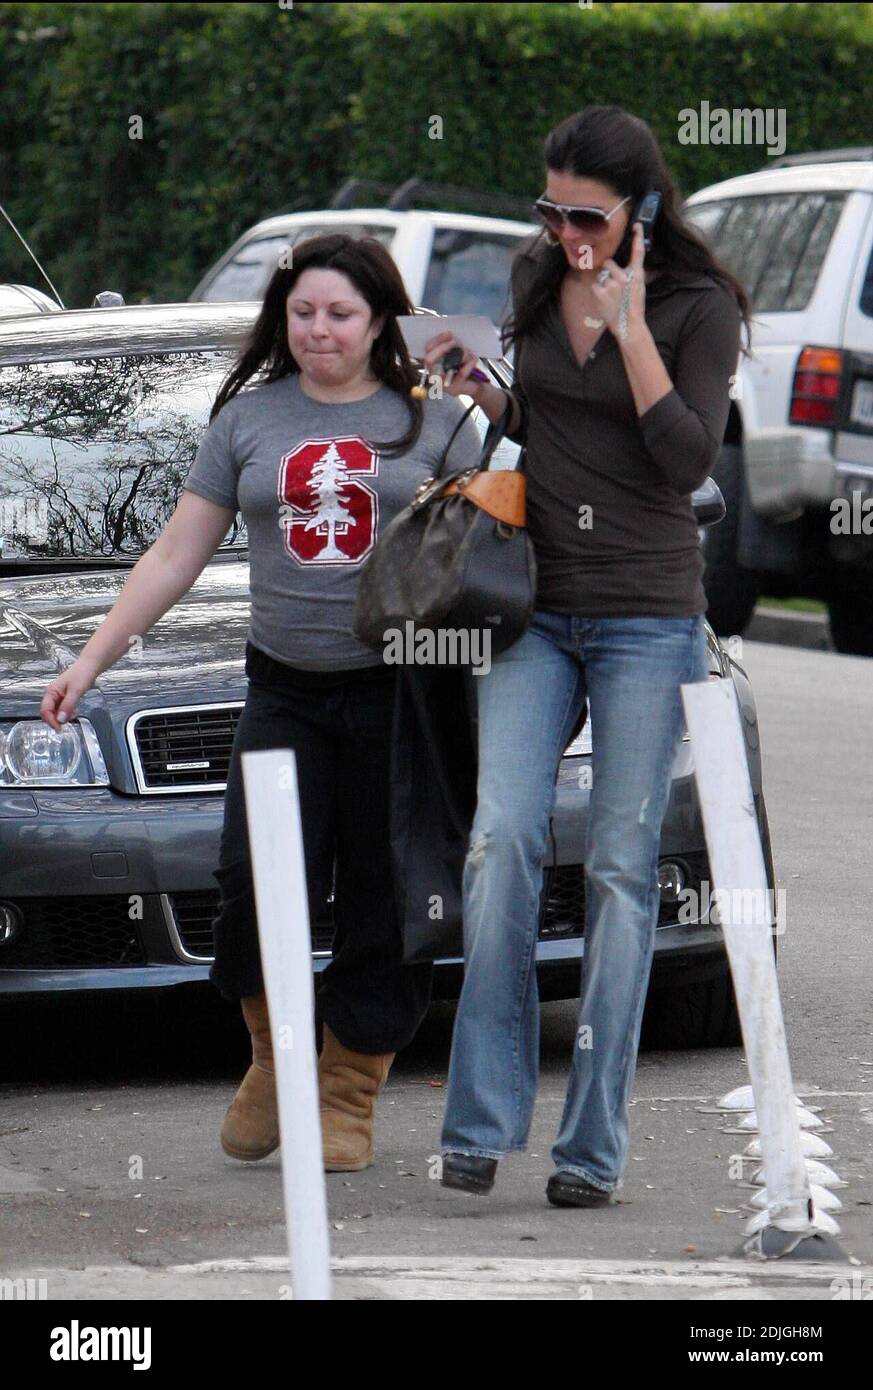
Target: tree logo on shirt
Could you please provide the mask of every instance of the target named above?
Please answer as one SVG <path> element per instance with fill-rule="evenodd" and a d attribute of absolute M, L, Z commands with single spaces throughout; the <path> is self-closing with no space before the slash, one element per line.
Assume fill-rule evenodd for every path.
<path fill-rule="evenodd" d="M 378 453 L 356 436 L 329 440 L 306 440 L 281 459 L 279 474 L 280 517 L 286 550 L 300 565 L 357 564 L 371 552 L 375 542 L 378 523 L 378 495 L 361 477 L 378 475 Z"/>

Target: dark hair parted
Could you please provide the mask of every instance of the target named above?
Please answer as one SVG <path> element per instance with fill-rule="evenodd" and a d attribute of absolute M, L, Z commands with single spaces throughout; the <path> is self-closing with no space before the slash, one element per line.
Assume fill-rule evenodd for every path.
<path fill-rule="evenodd" d="M 681 219 L 678 194 L 651 126 L 619 106 L 589 106 L 565 119 L 548 134 L 544 143 L 544 160 L 549 171 L 597 180 L 614 189 L 617 198 L 630 197 L 630 216 L 649 190 L 660 192 L 663 202 L 652 234 L 652 246 L 646 254 L 646 268 L 680 281 L 706 273 L 736 296 L 739 313 L 746 328 L 747 344 L 741 351 L 748 357 L 751 343 L 751 304 L 743 284 L 721 265 L 697 232 Z M 545 230 L 519 254 L 531 257 L 537 268 L 519 295 L 517 309 L 503 326 L 504 351 L 535 328 L 550 299 L 555 298 L 568 266 L 563 246 L 549 242 Z"/>
<path fill-rule="evenodd" d="M 409 394 L 419 377 L 396 322 L 396 316 L 415 313 L 399 271 L 387 249 L 374 237 L 356 237 L 341 233 L 313 236 L 293 246 L 289 268 L 278 267 L 268 282 L 260 313 L 245 340 L 239 358 L 218 391 L 209 420 L 254 376 L 259 376 L 258 386 L 268 384 L 299 371 L 299 367 L 288 346 L 286 304 L 290 293 L 302 272 L 311 268 L 331 269 L 343 273 L 368 303 L 375 322 L 384 317 L 383 328 L 373 342 L 370 355 L 370 369 L 380 381 L 400 395 L 410 411 L 410 428 L 402 438 L 389 442 L 367 441 L 386 454 L 403 453 L 415 445 L 423 423 L 423 404 Z"/>

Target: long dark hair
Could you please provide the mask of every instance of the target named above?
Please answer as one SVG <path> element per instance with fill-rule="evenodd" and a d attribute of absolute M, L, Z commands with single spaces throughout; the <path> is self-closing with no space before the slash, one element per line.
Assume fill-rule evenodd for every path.
<path fill-rule="evenodd" d="M 268 284 L 260 313 L 245 340 L 239 358 L 220 387 L 210 414 L 210 420 L 255 375 L 262 377 L 258 384 L 268 384 L 299 371 L 299 366 L 290 351 L 287 338 L 286 300 L 301 273 L 310 268 L 328 268 L 344 273 L 370 306 L 374 321 L 384 316 L 384 326 L 371 347 L 370 365 L 375 377 L 402 397 L 410 411 L 411 423 L 407 434 L 392 442 L 367 441 L 384 453 L 402 453 L 413 447 L 419 437 L 423 419 L 423 403 L 409 395 L 419 378 L 396 322 L 396 316 L 415 313 L 399 271 L 388 251 L 376 238 L 337 233 L 313 236 L 293 246 L 290 268 L 277 267 Z"/>
<path fill-rule="evenodd" d="M 696 231 L 682 220 L 678 206 L 679 196 L 654 133 L 646 122 L 617 106 L 595 105 L 569 116 L 549 133 L 544 143 L 544 159 L 548 170 L 597 180 L 613 188 L 618 198 L 629 197 L 631 211 L 650 189 L 662 194 L 661 210 L 653 232 L 651 249 L 646 253 L 646 268 L 671 276 L 679 282 L 704 272 L 735 293 L 749 345 L 741 350 L 748 357 L 751 340 L 751 304 L 743 284 L 721 265 Z M 538 268 L 519 295 L 518 307 L 503 326 L 504 350 L 533 330 L 551 298 L 555 297 L 568 265 L 563 246 L 549 242 L 545 230 L 518 254 L 532 257 Z"/>

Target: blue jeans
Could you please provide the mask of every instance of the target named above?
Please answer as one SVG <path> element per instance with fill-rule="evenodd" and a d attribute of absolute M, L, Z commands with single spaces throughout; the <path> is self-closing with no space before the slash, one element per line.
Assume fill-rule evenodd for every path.
<path fill-rule="evenodd" d="M 628 1148 L 628 1101 L 634 1074 L 660 904 L 657 874 L 660 832 L 670 793 L 672 765 L 684 724 L 679 685 L 707 679 L 704 618 L 615 617 L 591 619 L 538 610 L 525 636 L 494 660 L 489 673 L 476 677 L 479 729 L 478 800 L 463 875 L 465 969 L 453 1040 L 441 1150 L 496 1158 L 526 1146 L 535 1100 L 539 1058 L 539 1010 L 535 958 L 544 859 L 558 764 L 587 696 L 593 733 L 592 784 L 585 850 L 586 909 L 579 1024 L 563 1115 L 552 1157 L 558 1169 L 578 1174 L 607 1192 L 620 1185 Z"/>

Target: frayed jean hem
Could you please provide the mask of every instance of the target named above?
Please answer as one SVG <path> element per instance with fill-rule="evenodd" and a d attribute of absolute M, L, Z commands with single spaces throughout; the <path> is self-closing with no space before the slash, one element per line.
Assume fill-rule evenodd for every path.
<path fill-rule="evenodd" d="M 610 1186 L 595 1178 L 586 1170 L 580 1167 L 566 1164 L 561 1164 L 555 1169 L 556 1173 L 560 1173 L 564 1172 L 573 1174 L 582 1178 L 591 1186 L 601 1191 L 610 1193 L 616 1191 L 621 1184 L 620 1183 Z"/>
<path fill-rule="evenodd" d="M 441 1147 L 440 1153 L 444 1156 L 451 1154 L 460 1154 L 465 1156 L 480 1157 L 498 1160 L 504 1157 L 507 1153 L 521 1150 L 512 1149 L 504 1151 L 499 1151 L 452 1147 Z"/>

